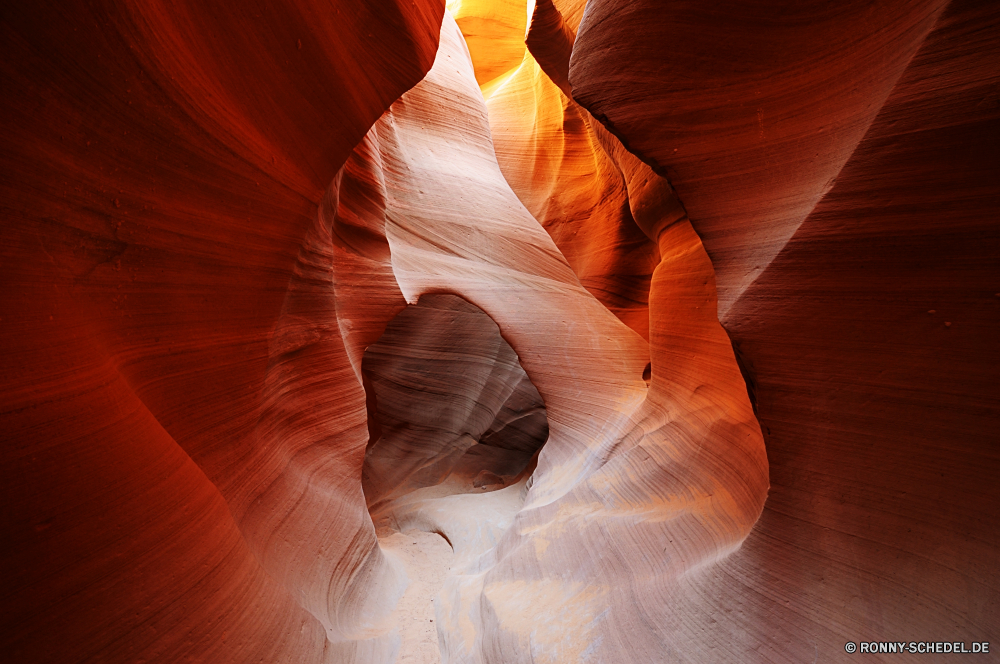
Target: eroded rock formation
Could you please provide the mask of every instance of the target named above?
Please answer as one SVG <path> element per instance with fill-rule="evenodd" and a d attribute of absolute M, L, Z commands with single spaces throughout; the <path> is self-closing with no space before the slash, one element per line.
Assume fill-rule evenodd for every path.
<path fill-rule="evenodd" d="M 435 58 L 443 5 L 436 3 L 301 2 L 207 8 L 197 3 L 74 3 L 9 6 L 3 9 L 2 285 L 3 531 L 3 651 L 12 661 L 344 661 L 333 643 L 367 638 L 386 602 L 345 590 L 348 579 L 383 566 L 358 480 L 366 440 L 364 395 L 343 352 L 322 333 L 337 325 L 332 298 L 301 299 L 296 262 L 324 191 L 369 127 L 400 94 L 420 80 Z M 306 314 L 316 325 L 298 328 L 289 323 Z"/>
<path fill-rule="evenodd" d="M 420 488 L 436 486 L 448 480 L 468 488 L 513 484 L 549 436 L 544 404 L 510 346 L 504 341 L 495 323 L 484 312 L 454 295 L 425 295 L 391 321 L 379 341 L 366 349 L 364 364 L 366 390 L 371 388 L 378 434 L 370 437 L 362 479 L 370 513 L 379 505 Z"/>
<path fill-rule="evenodd" d="M 437 526 L 468 562 L 447 580 L 438 613 L 444 649 L 451 661 L 560 661 L 582 657 L 588 650 L 603 658 L 645 658 L 663 649 L 663 637 L 657 629 L 631 629 L 630 643 L 622 643 L 619 629 L 636 621 L 637 610 L 653 615 L 670 610 L 662 600 L 674 590 L 680 576 L 736 548 L 758 516 L 768 483 L 763 445 L 729 341 L 716 319 L 711 264 L 684 215 L 666 215 L 652 232 L 665 256 L 653 277 L 649 298 L 660 302 L 648 345 L 585 290 L 550 238 L 509 189 L 495 160 L 487 113 L 460 34 L 446 16 L 437 63 L 425 79 L 388 111 L 369 134 L 373 147 L 364 149 L 386 208 L 372 216 L 371 233 L 385 232 L 396 281 L 409 302 L 428 292 L 451 291 L 488 313 L 514 350 L 545 403 L 550 430 L 520 507 L 506 531 L 483 542 L 449 532 L 462 519 L 440 519 Z M 465 120 L 458 126 L 447 115 L 461 108 Z M 651 361 L 652 381 L 648 389 L 641 375 Z M 644 607 L 643 592 L 659 598 Z M 406 195 L 417 182 L 423 196 Z"/>
<path fill-rule="evenodd" d="M 719 278 L 722 315 L 769 263 L 833 183 L 947 2 L 940 0 L 884 2 L 729 2 L 707 5 L 696 0 L 673 2 L 665 12 L 653 1 L 622 4 L 613 0 L 589 1 L 574 47 L 569 77 L 576 99 L 607 124 L 631 149 L 669 179 L 677 189 L 713 259 Z"/>
<path fill-rule="evenodd" d="M 992 559 L 999 546 L 996 440 L 1000 362 L 993 336 L 1000 319 L 997 273 L 1000 164 L 996 7 L 970 2 L 700 4 L 565 0 L 449 2 L 315 4 L 302 0 L 215 10 L 188 3 L 11 8 L 3 16 L 3 306 L 1 316 L 4 534 L 1 649 L 18 661 L 427 662 L 488 663 L 685 661 L 786 662 L 838 659 L 847 640 L 998 640 L 1000 596 Z"/>

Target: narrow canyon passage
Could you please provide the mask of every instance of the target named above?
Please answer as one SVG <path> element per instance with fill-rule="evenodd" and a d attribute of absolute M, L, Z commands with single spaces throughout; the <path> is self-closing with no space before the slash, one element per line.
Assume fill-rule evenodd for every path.
<path fill-rule="evenodd" d="M 446 484 L 455 492 L 510 486 L 534 468 L 533 459 L 548 437 L 549 428 L 543 401 L 522 367 L 515 352 L 501 336 L 498 327 L 483 311 L 455 295 L 427 294 L 395 316 L 377 342 L 366 349 L 362 366 L 375 408 L 368 416 L 378 434 L 369 437 L 362 477 L 367 503 L 377 526 L 393 508 L 393 503 L 414 490 Z"/>
<path fill-rule="evenodd" d="M 520 508 L 538 453 L 548 437 L 548 424 L 543 401 L 495 324 L 482 310 L 457 296 L 428 293 L 396 315 L 377 342 L 367 347 L 362 364 L 368 396 L 370 435 L 362 478 L 366 498 L 382 551 L 404 567 L 409 583 L 391 618 L 400 636 L 399 662 L 422 664 L 441 662 L 436 616 L 440 608 L 439 595 L 453 566 L 464 566 L 497 544 Z"/>
<path fill-rule="evenodd" d="M 409 584 L 396 606 L 391 620 L 398 628 L 400 640 L 399 654 L 396 660 L 399 664 L 441 664 L 441 655 L 435 618 L 436 614 L 434 599 L 444 586 L 446 576 L 452 567 L 454 556 L 450 546 L 442 536 L 418 530 L 410 530 L 404 533 L 388 530 L 379 535 L 379 545 L 406 570 Z"/>
<path fill-rule="evenodd" d="M 71 0 L 7 4 L 0 24 L 0 538 L 0 654 L 14 663 L 545 664 L 897 662 L 900 642 L 936 661 L 934 647 L 960 643 L 978 663 L 1000 651 L 1000 390 L 1000 4 L 975 0 L 717 0 L 269 0 L 265 2 Z"/>
<path fill-rule="evenodd" d="M 354 321 L 382 301 L 384 313 L 399 311 L 388 296 L 396 287 L 408 305 L 387 324 L 381 337 L 344 325 L 344 340 L 366 387 L 368 443 L 361 477 L 374 527 L 441 533 L 453 547 L 457 561 L 440 594 L 436 621 L 444 661 L 557 662 L 582 658 L 653 657 L 663 646 L 656 629 L 634 631 L 628 643 L 621 642 L 616 623 L 630 620 L 641 593 L 663 594 L 662 601 L 643 610 L 662 617 L 680 577 L 736 550 L 760 512 L 768 482 L 763 443 L 730 343 L 715 316 L 712 265 L 668 182 L 656 175 L 597 125 L 583 124 L 575 140 L 591 152 L 591 180 L 617 202 L 589 214 L 631 224 L 657 248 L 644 255 L 659 258 L 654 270 L 640 262 L 628 293 L 646 280 L 648 292 L 623 309 L 620 293 L 582 284 L 568 259 L 511 188 L 498 163 L 490 114 L 474 77 L 464 37 L 449 14 L 445 16 L 437 59 L 429 74 L 382 117 L 347 162 L 335 199 L 328 196 L 319 220 L 331 220 L 338 321 Z M 387 615 L 401 584 L 380 548 L 372 553 L 382 571 Z M 466 122 L 457 126 L 443 110 L 442 97 L 466 110 Z M 594 264 L 595 275 L 622 269 L 615 262 Z M 636 311 L 648 309 L 648 325 L 637 325 Z M 360 282 L 359 270 L 380 277 Z M 408 196 L 415 185 L 423 196 Z"/>

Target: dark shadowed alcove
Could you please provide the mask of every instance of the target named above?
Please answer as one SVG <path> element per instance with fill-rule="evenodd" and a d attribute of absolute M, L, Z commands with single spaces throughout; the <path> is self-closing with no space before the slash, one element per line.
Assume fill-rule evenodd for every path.
<path fill-rule="evenodd" d="M 502 337 L 496 323 L 479 308 L 452 294 L 427 294 L 398 314 L 389 324 L 381 338 L 365 351 L 363 365 L 369 408 L 371 438 L 364 461 L 363 486 L 372 514 L 395 498 L 420 488 L 447 485 L 448 493 L 477 492 L 510 486 L 523 475 L 549 434 L 544 402 L 521 366 L 515 352 Z"/>

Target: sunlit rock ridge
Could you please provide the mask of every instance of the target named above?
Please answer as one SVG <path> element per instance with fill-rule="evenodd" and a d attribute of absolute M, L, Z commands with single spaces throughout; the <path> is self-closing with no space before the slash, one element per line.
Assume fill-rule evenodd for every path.
<path fill-rule="evenodd" d="M 404 664 L 894 661 L 900 654 L 849 654 L 848 642 L 988 642 L 1000 652 L 1000 437 L 1000 6 L 969 0 L 717 3 L 635 0 L 297 0 L 222 4 L 98 1 L 5 7 L 2 20 L 0 415 L 3 525 L 0 649 L 11 662 L 216 662 Z"/>

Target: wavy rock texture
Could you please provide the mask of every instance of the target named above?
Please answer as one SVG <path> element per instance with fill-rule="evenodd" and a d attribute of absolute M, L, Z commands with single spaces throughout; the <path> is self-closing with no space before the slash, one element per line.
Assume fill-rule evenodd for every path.
<path fill-rule="evenodd" d="M 496 156 L 504 176 L 523 204 L 547 230 L 583 284 L 599 300 L 632 329 L 649 340 L 648 295 L 652 273 L 660 259 L 651 226 L 659 223 L 664 216 L 678 217 L 684 215 L 669 185 L 652 196 L 640 196 L 634 190 L 650 180 L 666 183 L 620 146 L 609 133 L 552 81 L 566 79 L 573 34 L 557 9 L 550 3 L 539 3 L 535 8 L 523 59 L 502 83 L 484 86 Z M 650 200 L 661 195 L 668 207 L 650 212 L 634 208 L 636 199 Z M 543 59 L 554 50 L 545 73 L 532 54 L 543 51 Z M 647 234 L 638 226 L 634 214 L 642 218 Z M 573 7 L 563 8 L 571 15 Z M 581 13 L 584 4 L 576 3 Z"/>
<path fill-rule="evenodd" d="M 768 661 L 799 661 L 868 635 L 895 633 L 902 640 L 947 638 L 996 642 L 1000 636 L 1000 575 L 993 561 L 1000 544 L 997 414 L 1000 410 L 1000 356 L 995 340 L 1000 318 L 997 258 L 1000 254 L 1000 99 L 997 95 L 1000 19 L 996 6 L 953 1 L 915 57 L 831 189 L 767 269 L 733 307 L 723 322 L 755 375 L 758 414 L 767 433 L 773 488 L 759 526 L 719 582 L 729 587 L 737 578 L 748 594 L 760 588 L 761 573 L 777 582 L 772 596 L 744 604 L 764 625 L 760 639 Z"/>
<path fill-rule="evenodd" d="M 515 502 L 497 520 L 512 519 L 507 530 L 468 530 L 453 504 L 432 516 L 426 504 L 414 506 L 412 519 L 430 521 L 454 544 L 464 564 L 446 582 L 438 610 L 439 633 L 448 661 L 561 662 L 589 656 L 608 661 L 633 661 L 659 656 L 668 637 L 659 627 L 670 607 L 662 600 L 676 590 L 680 578 L 735 550 L 758 516 L 768 485 L 763 443 L 728 339 L 716 320 L 712 268 L 696 235 L 684 218 L 666 217 L 654 230 L 664 257 L 652 278 L 650 347 L 585 290 L 550 238 L 510 190 L 494 157 L 486 111 L 460 32 L 446 19 L 437 63 L 425 79 L 391 108 L 369 134 L 379 153 L 368 155 L 375 181 L 384 185 L 385 210 L 372 216 L 385 227 L 393 273 L 409 303 L 424 294 L 450 291 L 478 307 L 494 320 L 544 400 L 550 433 L 523 497 L 498 490 L 495 501 Z M 652 362 L 652 381 L 648 389 L 641 377 L 648 357 Z"/>
<path fill-rule="evenodd" d="M 706 4 L 696 0 L 672 2 L 667 12 L 653 0 L 627 3 L 610 0 L 591 0 L 587 5 L 573 51 L 569 78 L 575 99 L 602 120 L 628 147 L 674 185 L 717 268 L 722 316 L 777 254 L 834 181 L 943 9 L 946 0 L 904 0 L 874 4 L 866 2 L 730 2 Z"/>
<path fill-rule="evenodd" d="M 321 338 L 338 326 L 329 290 L 330 265 L 308 273 L 302 241 L 315 222 L 317 204 L 358 141 L 390 103 L 421 78 L 434 60 L 443 6 L 432 2 L 320 3 L 301 1 L 212 8 L 196 3 L 39 3 L 3 9 L 2 257 L 2 394 L 4 540 L 1 649 L 11 661 L 184 661 L 343 662 L 352 650 L 391 649 L 391 639 L 362 644 L 392 601 L 368 600 L 373 586 L 402 584 L 378 553 L 359 480 L 365 444 L 364 394 L 340 345 Z M 349 588 L 347 578 L 372 577 Z"/>
<path fill-rule="evenodd" d="M 828 6 L 842 26 L 822 39 L 806 40 L 823 22 L 798 25 L 793 12 L 816 10 L 801 3 L 770 15 L 756 4 L 752 17 L 738 12 L 723 16 L 681 2 L 657 24 L 643 4 L 590 3 L 573 52 L 572 91 L 661 173 L 668 173 L 705 242 L 719 276 L 722 321 L 738 348 L 767 438 L 772 487 L 763 516 L 743 547 L 696 583 L 699 601 L 674 597 L 672 656 L 679 660 L 797 662 L 839 657 L 846 641 L 877 640 L 996 640 L 1000 601 L 993 553 L 999 545 L 996 439 L 1000 361 L 993 338 L 1000 312 L 997 284 L 1000 108 L 996 95 L 998 11 L 983 3 L 879 5 L 888 14 L 864 27 L 846 24 L 865 17 L 842 4 Z M 809 62 L 804 58 L 834 48 L 838 55 Z"/>
<path fill-rule="evenodd" d="M 370 512 L 383 503 L 420 488 L 435 486 L 449 480 L 468 489 L 514 483 L 548 437 L 547 417 L 541 397 L 523 370 L 513 349 L 503 340 L 495 323 L 483 311 L 455 296 L 429 294 L 395 317 L 377 343 L 367 347 L 364 362 L 365 377 L 375 397 L 379 436 L 372 439 L 366 454 L 363 479 Z"/>
<path fill-rule="evenodd" d="M 987 3 L 896 0 L 890 3 L 670 3 L 562 0 L 449 2 L 453 18 L 434 2 L 324 3 L 300 0 L 216 9 L 183 3 L 41 5 L 3 10 L 0 306 L 0 421 L 4 502 L 0 649 L 14 661 L 421 662 L 485 663 L 835 661 L 849 640 L 1000 640 L 996 437 L 998 404 L 1000 144 L 999 11 Z"/>

